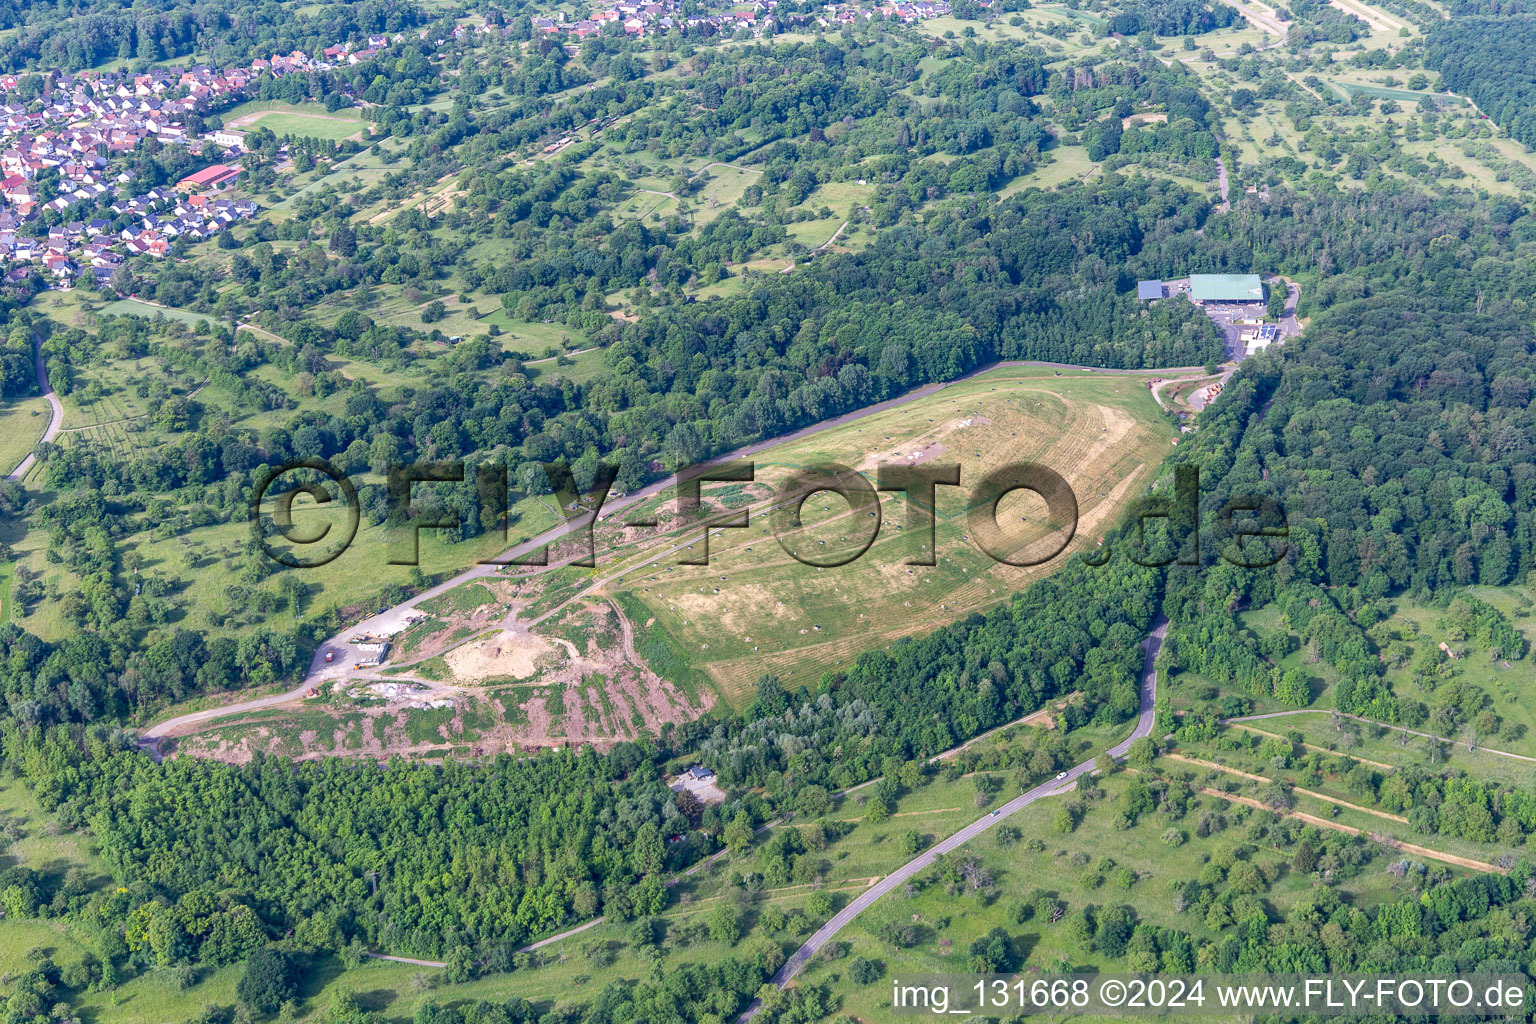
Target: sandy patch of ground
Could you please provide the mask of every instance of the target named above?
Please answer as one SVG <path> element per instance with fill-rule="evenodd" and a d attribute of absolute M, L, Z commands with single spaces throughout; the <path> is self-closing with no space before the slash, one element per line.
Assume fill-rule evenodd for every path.
<path fill-rule="evenodd" d="M 715 782 L 703 782 L 686 776 L 669 783 L 669 788 L 679 792 L 686 791 L 692 794 L 704 804 L 709 805 L 718 805 L 724 803 L 726 795 Z"/>
<path fill-rule="evenodd" d="M 867 472 L 872 471 L 881 463 L 903 466 L 914 466 L 927 462 L 944 454 L 948 449 L 945 445 L 935 440 L 925 440 L 871 453 L 862 460 L 858 468 Z"/>
<path fill-rule="evenodd" d="M 917 435 L 903 439 L 884 437 L 885 445 L 868 452 L 855 468 L 865 472 L 872 472 L 882 462 L 900 465 L 918 465 L 944 455 L 950 448 L 940 440 L 972 428 L 992 425 L 994 421 L 986 415 L 974 414 L 963 416 L 955 416 Z M 962 438 L 955 438 L 955 447 L 961 447 L 966 441 Z"/>
<path fill-rule="evenodd" d="M 505 630 L 482 643 L 463 646 L 447 653 L 444 659 L 458 680 L 472 683 L 500 676 L 521 679 L 529 678 L 540 670 L 540 660 L 553 655 L 552 645 L 545 638 L 530 634 Z"/>
<path fill-rule="evenodd" d="M 743 620 L 758 622 L 767 620 L 780 621 L 791 617 L 791 612 L 769 587 L 757 584 L 751 584 L 720 593 L 681 593 L 676 595 L 673 602 L 678 610 L 691 620 L 697 619 L 718 622 L 723 630 L 738 634 L 744 629 Z"/>

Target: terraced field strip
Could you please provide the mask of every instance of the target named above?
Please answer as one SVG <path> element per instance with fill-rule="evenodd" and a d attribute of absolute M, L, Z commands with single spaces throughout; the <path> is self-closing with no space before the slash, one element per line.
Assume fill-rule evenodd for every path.
<path fill-rule="evenodd" d="M 1324 802 L 1362 813 L 1371 815 L 1402 824 L 1408 824 L 1408 819 L 1402 816 L 1352 803 L 1320 792 L 1293 786 L 1293 791 Z M 1248 780 L 1266 784 L 1276 781 L 1272 779 L 1215 763 L 1181 755 L 1170 753 L 1163 756 L 1170 760 L 1234 775 Z"/>
<path fill-rule="evenodd" d="M 1329 85 L 1342 93 L 1346 99 L 1351 99 L 1357 94 L 1366 96 L 1372 99 L 1386 99 L 1415 104 L 1427 99 L 1443 105 L 1466 106 L 1468 101 L 1464 98 L 1451 93 L 1440 93 L 1422 92 L 1392 87 L 1335 79 L 1327 81 Z"/>
<path fill-rule="evenodd" d="M 1479 871 L 1507 874 L 1507 870 L 1490 863 L 1403 842 L 1388 836 L 1377 835 L 1349 825 L 1292 809 L 1272 807 L 1256 799 L 1225 792 L 1216 788 L 1202 786 L 1197 788 L 1203 794 L 1276 814 L 1283 817 L 1291 817 L 1315 826 L 1354 835 L 1366 835 L 1385 845 L 1403 852 L 1457 866 Z"/>
<path fill-rule="evenodd" d="M 1344 752 L 1334 750 L 1308 743 L 1303 742 L 1298 745 L 1306 749 L 1333 756 L 1345 757 L 1355 761 L 1390 771 L 1396 771 L 1398 766 L 1368 759 Z M 1250 726 L 1234 723 L 1232 727 L 1243 731 L 1277 739 L 1285 739 L 1283 736 Z"/>

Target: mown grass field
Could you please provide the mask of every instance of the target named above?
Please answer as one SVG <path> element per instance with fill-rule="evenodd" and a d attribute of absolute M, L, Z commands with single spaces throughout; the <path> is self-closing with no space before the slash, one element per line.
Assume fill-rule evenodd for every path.
<path fill-rule="evenodd" d="M 989 470 L 1010 461 L 1028 459 L 1063 472 L 1076 492 L 1080 515 L 1072 551 L 1091 546 L 1125 501 L 1147 485 L 1174 435 L 1138 375 L 1056 374 L 1052 369 L 1004 368 L 900 407 L 756 455 L 750 526 L 711 534 L 709 566 L 677 565 L 699 541 L 698 530 L 646 546 L 603 568 L 608 590 L 622 596 L 638 627 L 650 620 L 733 702 L 744 698 L 763 672 L 776 672 L 790 685 L 812 684 L 822 671 L 847 663 L 860 653 L 995 605 L 1032 580 L 1060 566 L 1060 558 L 1030 569 L 998 564 L 971 540 L 969 489 Z M 925 551 L 926 533 L 913 527 L 901 495 L 885 495 L 878 527 L 868 510 L 854 513 L 843 498 L 823 491 L 805 504 L 794 546 L 804 557 L 820 563 L 850 554 L 868 540 L 870 549 L 850 564 L 819 569 L 796 560 L 775 539 L 767 506 L 770 492 L 802 468 L 841 463 L 872 479 L 879 461 L 914 460 L 961 464 L 962 486 L 937 492 L 936 554 Z M 1055 531 L 1043 521 L 1043 501 L 1018 491 L 998 506 L 1010 551 L 1043 556 Z M 913 557 L 938 559 L 932 567 L 906 565 Z"/>
<path fill-rule="evenodd" d="M 1064 182 L 1084 180 L 1097 172 L 1100 165 L 1090 160 L 1083 146 L 1058 146 L 1049 149 L 1050 161 L 1039 165 L 1030 173 L 1016 178 L 1000 191 L 1000 197 L 1005 198 L 1030 187 L 1046 189 L 1053 188 Z"/>
<path fill-rule="evenodd" d="M 1466 100 L 1453 94 L 1415 91 L 1347 80 L 1333 80 L 1330 84 L 1344 93 L 1346 97 L 1351 99 L 1357 95 L 1363 95 L 1373 99 L 1391 99 L 1403 103 L 1415 105 L 1425 99 L 1433 100 L 1438 106 L 1466 107 Z"/>
<path fill-rule="evenodd" d="M 6 401 L 0 408 L 0 475 L 9 474 L 34 448 L 50 422 L 50 406 L 42 396 Z"/>
<path fill-rule="evenodd" d="M 215 318 L 211 315 L 143 302 L 129 297 L 105 304 L 100 311 L 103 315 L 120 316 L 137 316 L 153 320 L 158 316 L 178 320 L 193 326 L 200 321 L 214 322 Z"/>
<path fill-rule="evenodd" d="M 278 136 L 308 137 L 340 141 L 361 134 L 367 128 L 361 110 L 347 107 L 331 113 L 321 104 L 294 104 L 277 101 L 252 100 L 234 107 L 223 115 L 225 125 L 236 130 L 248 130 L 260 127 L 269 129 Z"/>

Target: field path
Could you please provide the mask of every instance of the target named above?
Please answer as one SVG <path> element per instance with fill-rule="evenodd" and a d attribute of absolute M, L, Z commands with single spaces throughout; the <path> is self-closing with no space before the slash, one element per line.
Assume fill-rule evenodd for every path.
<path fill-rule="evenodd" d="M 1345 751 L 1332 750 L 1312 744 L 1303 742 L 1299 745 L 1306 749 L 1332 756 L 1345 757 L 1357 762 L 1390 771 L 1396 770 L 1399 766 L 1393 765 L 1356 756 Z M 1235 728 L 1262 736 L 1279 739 L 1286 738 L 1275 733 L 1238 723 L 1232 723 Z"/>
<path fill-rule="evenodd" d="M 1287 31 L 1284 25 L 1278 18 L 1271 14 L 1266 14 L 1238 0 L 1227 0 L 1228 4 L 1236 10 L 1257 29 L 1266 33 L 1279 36 L 1281 42 L 1285 39 Z"/>
<path fill-rule="evenodd" d="M 442 968 L 448 967 L 445 962 L 441 962 L 370 952 L 364 952 L 364 956 L 374 959 L 393 962 L 427 967 Z"/>
<path fill-rule="evenodd" d="M 732 164 L 724 162 L 711 162 L 688 178 L 690 182 L 697 179 L 713 167 L 727 167 L 742 173 L 751 173 L 760 174 L 765 173 L 760 169 L 742 167 Z"/>
<path fill-rule="evenodd" d="M 48 379 L 41 349 L 41 338 L 34 330 L 33 335 L 34 363 L 37 382 L 42 395 L 49 402 L 51 419 L 38 444 L 52 443 L 62 430 L 63 418 L 63 407 Z M 22 480 L 36 462 L 36 455 L 35 451 L 26 455 L 18 466 L 7 476 L 8 480 Z"/>
<path fill-rule="evenodd" d="M 834 244 L 847 227 L 849 222 L 844 220 L 828 240 L 811 251 L 814 253 L 824 251 Z"/>

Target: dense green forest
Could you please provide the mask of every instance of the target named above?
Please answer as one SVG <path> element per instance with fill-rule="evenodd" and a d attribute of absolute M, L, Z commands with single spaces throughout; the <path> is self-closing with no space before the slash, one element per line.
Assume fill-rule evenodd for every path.
<path fill-rule="evenodd" d="M 657 913 L 666 902 L 661 873 L 731 841 L 731 827 L 754 826 L 788 808 L 820 814 L 832 792 L 888 772 L 911 765 L 964 739 L 1018 717 L 1072 687 L 1087 697 L 1072 714 L 1113 723 L 1135 716 L 1142 636 L 1156 607 L 1157 572 L 1133 567 L 1110 573 L 1080 567 L 1071 580 L 1032 588 L 998 611 L 860 658 L 851 672 L 825 676 L 817 694 L 787 694 L 770 677 L 743 718 L 702 719 L 667 730 L 657 746 L 623 743 L 605 755 L 584 751 L 436 768 L 417 765 L 362 766 L 339 760 L 309 763 L 296 773 L 286 761 L 264 758 L 242 768 L 185 757 L 157 765 L 117 733 L 94 729 L 12 730 L 6 744 L 6 763 L 36 785 L 40 801 L 69 825 L 89 825 L 115 873 L 142 884 L 140 900 L 161 892 L 175 904 L 199 898 L 229 900 L 234 893 L 274 930 L 293 928 L 310 944 L 339 951 L 353 941 L 425 954 L 448 953 L 461 943 L 486 956 L 600 912 L 618 920 Z M 740 798 L 721 807 L 685 803 L 660 783 L 656 768 L 673 757 L 705 755 Z M 1050 756 L 1024 767 L 1025 777 L 1043 777 L 1065 765 Z M 207 931 L 189 936 L 177 955 L 202 960 L 201 945 Z M 31 910 L 54 906 L 54 894 L 40 890 Z M 110 897 L 130 916 L 141 902 Z M 661 837 L 687 833 L 689 841 L 663 847 Z M 894 800 L 895 788 L 876 791 L 876 800 Z M 238 882 L 228 871 L 246 865 Z"/>
<path fill-rule="evenodd" d="M 1503 13 L 1486 16 L 1457 17 L 1430 33 L 1425 52 L 1425 65 L 1441 72 L 1443 86 L 1469 97 L 1488 116 L 1529 149 L 1536 149 L 1536 116 L 1532 113 L 1536 92 L 1536 13 Z"/>

